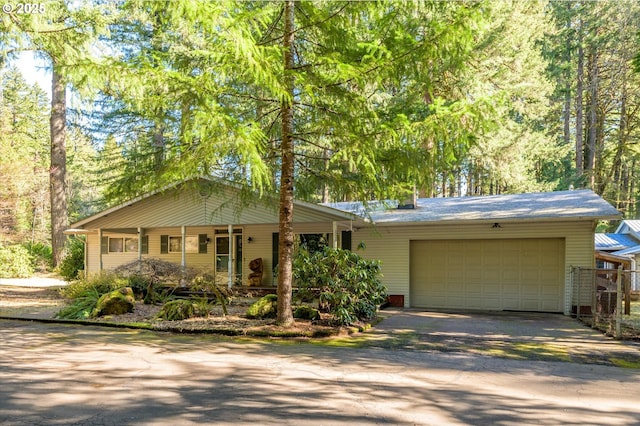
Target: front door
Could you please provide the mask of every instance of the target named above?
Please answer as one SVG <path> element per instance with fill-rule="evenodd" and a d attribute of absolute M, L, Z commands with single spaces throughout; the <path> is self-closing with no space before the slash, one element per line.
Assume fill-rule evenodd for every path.
<path fill-rule="evenodd" d="M 215 248 L 215 264 L 216 282 L 220 284 L 228 284 L 229 269 L 231 263 L 232 273 L 235 282 L 242 282 L 242 234 L 234 234 L 232 240 L 232 244 L 230 248 L 228 234 L 216 235 Z M 230 260 L 230 255 L 232 256 Z"/>

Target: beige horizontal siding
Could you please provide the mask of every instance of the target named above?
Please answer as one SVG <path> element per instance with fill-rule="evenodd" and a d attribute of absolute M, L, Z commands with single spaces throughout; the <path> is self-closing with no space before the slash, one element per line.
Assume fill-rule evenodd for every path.
<path fill-rule="evenodd" d="M 196 189 L 180 191 L 173 190 L 166 193 L 153 195 L 124 207 L 103 217 L 98 218 L 84 225 L 85 229 L 130 228 L 142 227 L 151 228 L 177 226 L 223 225 L 232 224 L 271 224 L 278 223 L 278 204 L 268 200 L 263 200 L 248 204 L 243 204 L 237 197 L 235 192 L 231 190 L 205 197 L 198 194 Z M 295 205 L 294 221 L 298 223 L 328 222 L 343 219 L 307 206 Z"/>
<path fill-rule="evenodd" d="M 279 231 L 277 223 L 267 225 L 256 225 L 234 226 L 234 229 L 241 229 L 243 238 L 242 267 L 243 275 L 242 280 L 245 285 L 248 279 L 250 261 L 259 257 L 263 258 L 263 286 L 276 286 L 273 274 L 272 243 L 272 234 Z M 186 235 L 207 234 L 211 240 L 206 254 L 186 253 L 186 266 L 214 272 L 215 266 L 215 252 L 214 239 L 217 231 L 224 233 L 228 231 L 228 226 L 186 226 Z M 142 228 L 143 234 L 148 236 L 149 246 L 149 253 L 144 255 L 143 258 L 155 258 L 178 264 L 181 264 L 181 253 L 174 253 L 160 254 L 160 247 L 161 235 L 181 237 L 181 227 L 168 227 L 164 228 Z M 98 234 L 89 234 L 88 238 L 89 256 L 88 271 L 95 273 L 100 271 L 100 243 Z M 110 270 L 137 259 L 137 253 L 109 253 L 102 255 L 103 269 Z M 294 233 L 332 233 L 332 223 L 304 223 L 294 225 Z M 104 232 L 102 236 L 118 237 L 122 236 L 131 237 L 131 234 L 124 234 Z M 252 242 L 247 241 L 251 236 Z"/>
<path fill-rule="evenodd" d="M 361 252 L 366 258 L 382 260 L 383 281 L 386 285 L 390 294 L 404 294 L 406 306 L 410 306 L 409 281 L 409 247 L 412 240 L 484 239 L 527 238 L 565 238 L 565 266 L 564 311 L 567 315 L 570 311 L 571 291 L 570 266 L 592 267 L 594 263 L 593 221 L 552 222 L 535 223 L 524 222 L 503 222 L 500 228 L 492 228 L 492 224 L 450 225 L 437 224 L 414 226 L 379 226 L 372 230 L 362 229 L 352 235 L 354 248 L 363 239 L 366 243 L 367 249 Z"/>
<path fill-rule="evenodd" d="M 409 278 L 410 240 L 537 238 L 565 238 L 565 313 L 570 313 L 571 295 L 570 266 L 594 267 L 593 223 L 589 221 L 572 221 L 535 223 L 520 222 L 501 222 L 501 228 L 492 228 L 492 224 L 450 225 L 435 224 L 414 226 L 381 226 L 374 228 L 362 228 L 352 233 L 352 244 L 354 251 L 360 242 L 364 242 L 367 249 L 356 251 L 367 258 L 381 260 L 383 280 L 390 294 L 404 294 L 406 306 L 410 306 Z M 263 286 L 276 285 L 273 277 L 272 234 L 278 231 L 278 225 L 273 223 L 237 226 L 243 228 L 243 282 L 246 283 L 249 272 L 248 264 L 253 259 L 261 257 L 264 263 Z M 181 253 L 160 254 L 160 235 L 181 236 L 181 227 L 144 228 L 143 232 L 149 236 L 149 254 L 144 256 L 158 258 L 180 264 Z M 88 272 L 98 272 L 100 265 L 100 242 L 97 234 L 89 234 L 87 250 Z M 207 254 L 187 254 L 186 261 L 188 266 L 214 269 L 214 248 L 211 244 Z M 332 233 L 332 222 L 319 223 L 296 223 L 293 230 L 297 233 Z M 104 269 L 110 269 L 137 258 L 134 253 L 116 254 L 102 255 Z M 213 240 L 215 229 L 226 230 L 226 226 L 187 226 L 186 235 L 208 234 Z M 122 223 L 113 222 L 110 227 L 124 227 Z M 345 224 L 341 223 L 337 233 L 345 229 Z M 248 242 L 250 236 L 253 242 Z"/>

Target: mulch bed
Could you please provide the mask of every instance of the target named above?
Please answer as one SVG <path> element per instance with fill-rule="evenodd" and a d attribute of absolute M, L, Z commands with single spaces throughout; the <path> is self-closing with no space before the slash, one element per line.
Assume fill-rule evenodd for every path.
<path fill-rule="evenodd" d="M 227 315 L 224 315 L 220 305 L 215 305 L 208 318 L 195 318 L 179 321 L 158 320 L 156 316 L 162 305 L 147 305 L 137 301 L 133 312 L 121 315 L 115 315 L 86 320 L 81 322 L 124 327 L 137 327 L 162 331 L 189 333 L 214 333 L 228 335 L 242 335 L 264 337 L 286 337 L 309 338 L 325 337 L 348 334 L 366 328 L 364 324 L 353 327 L 332 326 L 329 315 L 324 314 L 320 321 L 296 320 L 292 326 L 286 327 L 277 326 L 274 319 L 247 319 L 245 313 L 249 305 L 257 298 L 247 297 L 239 297 L 227 306 Z M 44 288 L 0 286 L 0 316 L 32 318 L 37 309 L 40 319 L 54 319 L 56 314 L 66 302 L 56 288 Z"/>

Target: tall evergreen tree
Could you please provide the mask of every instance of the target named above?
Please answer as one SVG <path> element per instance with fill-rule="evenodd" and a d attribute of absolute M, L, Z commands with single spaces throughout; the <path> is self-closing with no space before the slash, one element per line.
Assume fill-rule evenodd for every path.
<path fill-rule="evenodd" d="M 66 1 L 42 3 L 37 13 L 21 14 L 16 10 L 3 14 L 0 21 L 1 31 L 0 46 L 4 57 L 20 51 L 29 50 L 34 51 L 49 61 L 52 71 L 52 92 L 50 116 L 50 181 L 51 239 L 54 267 L 59 264 L 64 253 L 65 237 L 63 232 L 68 224 L 67 186 L 66 179 L 66 136 L 67 128 L 66 107 L 66 93 L 68 80 L 74 76 L 74 69 L 86 54 L 89 43 L 99 31 L 103 23 L 104 17 L 100 10 L 89 7 L 70 7 Z"/>

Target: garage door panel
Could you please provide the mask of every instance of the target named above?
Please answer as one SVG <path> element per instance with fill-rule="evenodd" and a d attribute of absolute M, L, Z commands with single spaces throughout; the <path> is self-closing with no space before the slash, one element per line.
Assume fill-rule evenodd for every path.
<path fill-rule="evenodd" d="M 443 241 L 411 241 L 411 254 L 410 289 L 411 305 L 416 307 L 439 308 L 540 311 L 561 312 L 563 307 L 564 290 L 564 239 L 552 239 L 455 240 Z"/>

